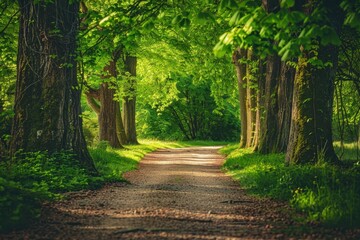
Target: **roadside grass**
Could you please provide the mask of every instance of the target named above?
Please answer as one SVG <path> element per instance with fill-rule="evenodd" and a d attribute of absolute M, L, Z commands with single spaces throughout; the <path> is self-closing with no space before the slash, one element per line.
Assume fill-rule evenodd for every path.
<path fill-rule="evenodd" d="M 74 156 L 67 152 L 63 152 L 51 155 L 45 152 L 21 153 L 19 152 L 15 158 L 7 161 L 0 161 L 0 232 L 4 232 L 19 228 L 22 228 L 40 216 L 40 210 L 43 202 L 61 199 L 64 192 L 98 188 L 107 182 L 124 181 L 122 174 L 128 171 L 136 169 L 139 162 L 145 154 L 160 148 L 176 148 L 194 146 L 226 145 L 226 142 L 195 141 L 187 142 L 166 142 L 154 140 L 140 140 L 140 144 L 127 146 L 123 149 L 113 149 L 104 142 L 99 143 L 96 147 L 90 148 L 89 150 L 99 174 L 97 177 L 90 174 L 74 160 Z"/>
<path fill-rule="evenodd" d="M 300 212 L 305 213 L 306 217 L 305 221 L 319 222 L 332 227 L 360 227 L 360 167 L 359 163 L 352 164 L 352 167 L 342 168 L 331 166 L 326 164 L 294 166 L 285 166 L 285 154 L 274 154 L 262 155 L 254 152 L 250 149 L 239 149 L 237 144 L 230 144 L 219 151 L 227 156 L 223 168 L 246 189 L 251 193 L 256 195 L 268 197 L 289 202 L 292 207 Z M 348 156 L 353 156 L 350 148 Z"/>

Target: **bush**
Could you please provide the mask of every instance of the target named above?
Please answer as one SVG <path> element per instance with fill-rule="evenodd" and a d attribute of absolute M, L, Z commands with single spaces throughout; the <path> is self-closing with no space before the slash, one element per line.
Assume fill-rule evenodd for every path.
<path fill-rule="evenodd" d="M 96 187 L 103 181 L 102 178 L 89 176 L 85 169 L 80 166 L 71 154 L 64 152 L 51 155 L 45 152 L 35 152 L 31 153 L 18 153 L 16 157 L 10 161 L 0 163 L 0 195 L 0 231 L 7 231 L 15 228 L 19 226 L 24 226 L 29 222 L 38 217 L 40 213 L 41 202 L 57 199 L 61 197 L 59 193 L 63 192 Z"/>
<path fill-rule="evenodd" d="M 40 202 L 42 194 L 35 191 L 37 190 L 23 189 L 18 182 L 10 181 L 0 177 L 0 213 L 1 211 L 0 220 L 0 231 L 7 231 L 16 227 L 17 226 L 24 226 L 28 222 L 39 216 L 40 210 Z"/>

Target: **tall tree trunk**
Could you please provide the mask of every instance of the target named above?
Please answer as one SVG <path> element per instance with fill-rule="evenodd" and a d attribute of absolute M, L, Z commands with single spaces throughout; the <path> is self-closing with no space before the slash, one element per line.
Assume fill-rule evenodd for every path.
<path fill-rule="evenodd" d="M 136 90 L 135 92 L 136 82 L 135 78 L 136 76 L 136 72 L 137 58 L 133 56 L 128 56 L 127 54 L 125 61 L 125 68 L 126 72 L 130 73 L 130 77 L 128 77 L 125 86 L 126 89 L 124 90 L 126 94 L 123 99 L 123 107 L 122 111 L 123 117 L 123 122 L 128 144 L 138 144 L 136 132 L 136 118 L 135 120 L 136 112 Z"/>
<path fill-rule="evenodd" d="M 242 62 L 241 61 L 241 60 L 245 60 L 247 56 L 247 53 L 245 49 L 243 49 L 237 48 L 233 53 L 232 60 L 236 70 L 237 76 L 238 87 L 239 97 L 240 117 L 241 123 L 240 144 L 240 148 L 244 148 L 246 146 L 247 140 L 247 122 L 248 124 L 247 116 L 246 103 L 247 99 L 246 82 L 245 76 L 246 78 L 246 64 Z"/>
<path fill-rule="evenodd" d="M 261 129 L 263 124 L 263 120 L 265 101 L 264 97 L 265 93 L 265 79 L 266 65 L 260 58 L 259 63 L 259 69 L 257 74 L 257 86 L 256 107 L 256 119 L 255 132 L 254 151 L 258 151 L 260 142 L 261 133 Z"/>
<path fill-rule="evenodd" d="M 122 130 L 117 128 L 122 126 L 119 123 L 119 119 L 117 119 L 120 115 L 118 112 L 120 111 L 118 102 L 114 98 L 116 91 L 113 86 L 112 82 L 103 82 L 98 90 L 92 89 L 89 87 L 86 93 L 88 105 L 93 109 L 98 116 L 99 128 L 99 141 L 107 141 L 111 147 L 116 148 L 123 148 L 122 144 L 118 136 L 118 132 Z M 104 66 L 104 72 L 108 73 L 107 75 L 103 75 L 101 79 L 107 79 L 117 76 L 116 65 L 116 60 L 111 60 L 108 65 Z M 94 100 L 96 99 L 101 103 L 99 104 Z"/>
<path fill-rule="evenodd" d="M 307 51 L 299 58 L 298 67 L 295 78 L 292 118 L 289 144 L 286 157 L 287 162 L 294 164 L 309 163 L 315 163 L 321 160 L 336 163 L 338 159 L 333 148 L 332 133 L 332 103 L 334 87 L 333 82 L 335 74 L 335 68 L 327 67 L 323 69 L 318 69 L 308 63 L 308 59 L 313 57 L 311 53 Z M 336 66 L 337 49 L 334 47 L 321 47 L 319 50 L 319 58 L 323 60 L 329 60 Z"/>
<path fill-rule="evenodd" d="M 295 74 L 295 69 L 284 62 L 281 63 L 280 81 L 277 88 L 277 102 L 278 106 L 277 119 L 277 134 L 276 145 L 273 152 L 286 152 L 287 146 L 289 142 L 290 130 L 291 118 L 292 110 L 293 90 Z"/>
<path fill-rule="evenodd" d="M 247 118 L 247 138 L 246 147 L 254 147 L 255 143 L 256 125 L 256 111 L 257 105 L 256 107 L 257 93 L 256 95 L 257 87 L 257 81 L 255 81 L 253 65 L 254 58 L 253 53 L 251 49 L 247 49 L 247 59 L 249 63 L 247 64 L 246 69 L 246 78 L 247 96 L 246 100 Z"/>
<path fill-rule="evenodd" d="M 262 118 L 262 125 L 260 133 L 259 150 L 260 153 L 264 153 L 285 152 L 287 145 L 290 127 L 292 92 L 293 75 L 294 71 L 283 63 L 278 55 L 269 55 L 267 58 L 265 83 L 264 104 L 264 115 Z M 277 12 L 280 8 L 279 0 L 262 0 L 263 7 L 267 13 Z"/>
<path fill-rule="evenodd" d="M 286 161 L 291 164 L 316 163 L 320 161 L 324 161 L 332 163 L 338 163 L 339 161 L 333 147 L 332 130 L 332 116 L 334 88 L 334 81 L 338 60 L 338 47 L 330 45 L 326 46 L 322 46 L 318 43 L 316 50 L 303 50 L 302 54 L 298 61 L 298 66 L 295 78 L 291 128 L 290 133 L 290 138 L 286 156 Z M 330 1 L 321 1 L 321 3 L 326 10 L 326 16 L 323 18 L 329 20 L 328 22 L 335 30 L 339 32 L 341 20 L 343 14 L 338 6 L 338 3 Z M 328 65 L 321 68 L 313 67 L 308 60 L 316 56 L 325 63 L 331 63 L 332 67 Z M 310 12 L 316 2 L 307 1 L 305 12 Z"/>
<path fill-rule="evenodd" d="M 13 124 L 10 151 L 13 155 L 17 150 L 32 151 L 47 150 L 51 153 L 64 150 L 68 150 L 76 154 L 80 161 L 91 171 L 96 171 L 92 160 L 86 147 L 86 143 L 83 135 L 80 105 L 80 88 L 77 81 L 76 54 L 76 38 L 78 26 L 78 20 L 79 4 L 73 1 L 65 0 L 56 0 L 49 2 L 29 0 L 18 0 L 19 6 L 21 11 L 19 37 L 16 90 L 14 110 L 15 114 Z"/>
<path fill-rule="evenodd" d="M 120 106 L 118 102 L 116 110 L 116 125 L 117 133 L 120 143 L 120 144 L 125 145 L 127 142 L 127 138 L 124 127 L 122 119 Z"/>
<path fill-rule="evenodd" d="M 116 148 L 121 148 L 122 146 L 118 138 L 117 131 L 117 123 L 116 119 L 117 113 L 117 109 L 119 108 L 118 103 L 114 100 L 115 90 L 111 88 L 111 83 L 105 82 L 100 85 L 100 103 L 101 101 L 99 120 L 99 135 L 100 141 L 107 141 L 111 147 Z"/>
<path fill-rule="evenodd" d="M 276 141 L 278 133 L 277 118 L 278 107 L 277 96 L 277 87 L 279 83 L 281 62 L 280 58 L 276 55 L 272 55 L 267 57 L 266 71 L 265 84 L 265 91 L 264 108 L 265 110 L 262 127 L 260 135 L 259 149 L 257 150 L 261 153 L 265 153 L 276 152 Z"/>

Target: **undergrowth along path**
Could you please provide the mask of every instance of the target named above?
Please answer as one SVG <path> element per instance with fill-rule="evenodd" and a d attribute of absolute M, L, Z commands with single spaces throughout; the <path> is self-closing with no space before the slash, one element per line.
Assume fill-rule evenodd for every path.
<path fill-rule="evenodd" d="M 110 184 L 99 190 L 69 193 L 68 199 L 44 207 L 41 220 L 30 229 L 5 235 L 0 235 L 0 239 L 174 239 L 296 239 L 347 239 L 343 232 L 324 228 L 314 225 L 305 225 L 296 223 L 291 219 L 290 210 L 286 204 L 266 199 L 261 199 L 247 195 L 230 177 L 225 175 L 220 169 L 224 158 L 217 153 L 219 147 L 190 147 L 178 149 L 164 149 L 148 154 L 141 162 L 138 170 L 127 173 L 125 177 L 130 183 L 118 183 Z"/>

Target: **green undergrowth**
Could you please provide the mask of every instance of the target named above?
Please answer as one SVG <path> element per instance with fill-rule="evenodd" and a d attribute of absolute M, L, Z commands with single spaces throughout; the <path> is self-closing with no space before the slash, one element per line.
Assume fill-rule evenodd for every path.
<path fill-rule="evenodd" d="M 223 168 L 237 180 L 245 188 L 251 193 L 256 195 L 269 197 L 281 200 L 288 201 L 292 207 L 298 211 L 306 214 L 307 221 L 320 222 L 327 226 L 346 227 L 360 227 L 360 165 L 356 163 L 347 168 L 341 168 L 328 165 L 327 164 L 294 166 L 285 166 L 285 154 L 274 154 L 262 155 L 254 152 L 250 149 L 238 149 L 238 144 L 232 144 L 221 149 L 220 152 L 228 156 Z"/>
<path fill-rule="evenodd" d="M 14 159 L 6 161 L 1 161 L 0 166 L 0 232 L 6 232 L 15 229 L 24 227 L 35 219 L 39 217 L 42 203 L 46 201 L 54 201 L 62 198 L 61 193 L 86 189 L 92 189 L 97 188 L 108 182 L 119 181 L 124 181 L 122 175 L 126 172 L 135 169 L 138 163 L 145 154 L 160 148 L 176 148 L 192 146 L 223 145 L 227 143 L 199 141 L 191 142 L 164 142 L 153 140 L 142 140 L 139 145 L 135 145 L 127 146 L 123 149 L 113 149 L 103 142 L 94 147 L 89 150 L 99 174 L 95 177 L 89 173 L 74 160 L 74 156 L 66 152 L 49 155 L 47 152 L 18 153 Z"/>

